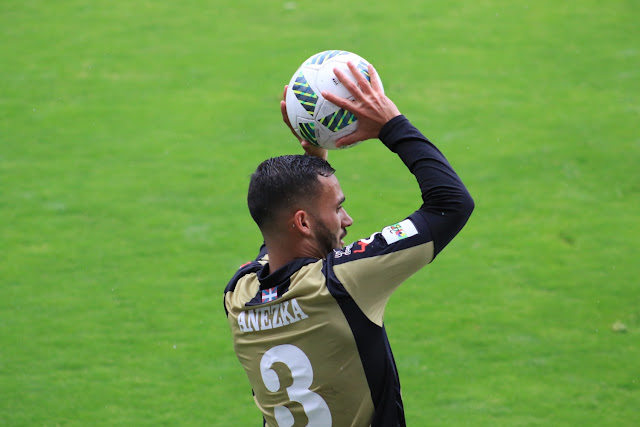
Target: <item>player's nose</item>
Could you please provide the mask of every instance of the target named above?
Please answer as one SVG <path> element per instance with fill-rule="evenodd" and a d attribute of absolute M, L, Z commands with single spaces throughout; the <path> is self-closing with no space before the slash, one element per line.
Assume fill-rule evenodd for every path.
<path fill-rule="evenodd" d="M 353 224 L 353 220 L 346 211 L 347 210 L 343 210 L 344 214 L 343 213 L 342 223 L 342 227 L 345 228 L 350 226 Z"/>

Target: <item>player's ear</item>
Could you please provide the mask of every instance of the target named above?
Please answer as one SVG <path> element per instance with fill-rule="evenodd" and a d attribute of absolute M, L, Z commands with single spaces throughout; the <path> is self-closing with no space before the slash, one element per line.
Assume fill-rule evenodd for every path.
<path fill-rule="evenodd" d="M 311 233 L 310 217 L 306 211 L 300 209 L 295 212 L 292 218 L 293 222 L 292 223 L 292 228 L 294 228 L 298 231 L 306 235 L 310 235 Z"/>

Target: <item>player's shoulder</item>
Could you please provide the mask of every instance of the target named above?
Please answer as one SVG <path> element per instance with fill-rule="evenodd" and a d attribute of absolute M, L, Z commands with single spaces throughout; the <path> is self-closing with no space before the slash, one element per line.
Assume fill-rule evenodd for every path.
<path fill-rule="evenodd" d="M 260 248 L 257 257 L 253 261 L 249 261 L 241 265 L 228 283 L 226 287 L 224 292 L 225 294 L 230 291 L 234 291 L 237 284 L 244 276 L 254 273 L 256 273 L 269 261 L 266 245 L 263 243 Z"/>
<path fill-rule="evenodd" d="M 365 258 L 376 257 L 405 249 L 422 244 L 430 240 L 431 236 L 425 224 L 413 215 L 404 220 L 385 227 L 380 231 L 374 233 L 370 236 L 352 243 L 341 249 L 335 249 L 329 258 L 332 264 L 340 264 Z"/>
<path fill-rule="evenodd" d="M 244 277 L 251 274 L 256 274 L 263 268 L 265 263 L 257 260 L 254 260 L 241 265 L 226 286 L 224 292 L 225 293 L 234 291 L 239 281 Z"/>

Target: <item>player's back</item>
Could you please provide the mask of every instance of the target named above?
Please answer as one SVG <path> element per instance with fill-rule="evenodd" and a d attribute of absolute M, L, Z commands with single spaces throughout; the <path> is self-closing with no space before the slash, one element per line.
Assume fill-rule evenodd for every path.
<path fill-rule="evenodd" d="M 324 260 L 298 259 L 269 276 L 265 276 L 260 263 L 255 262 L 241 270 L 227 287 L 225 305 L 233 335 L 236 354 L 245 369 L 254 392 L 256 403 L 262 412 L 268 426 L 286 425 L 291 426 L 371 426 L 378 403 L 374 403 L 382 394 L 372 392 L 371 381 L 377 389 L 397 387 L 398 402 L 391 402 L 402 411 L 396 372 L 384 330 L 367 319 L 334 276 Z"/>

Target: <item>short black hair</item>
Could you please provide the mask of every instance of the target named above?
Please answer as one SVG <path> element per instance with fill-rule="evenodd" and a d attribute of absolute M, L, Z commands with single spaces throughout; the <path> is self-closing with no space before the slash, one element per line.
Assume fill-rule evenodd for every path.
<path fill-rule="evenodd" d="M 268 159 L 261 163 L 251 176 L 247 198 L 249 210 L 252 217 L 261 230 L 273 225 L 274 220 L 279 212 L 286 208 L 308 201 L 318 194 L 320 187 L 318 176 L 330 177 L 336 170 L 325 160 L 311 155 L 285 155 Z"/>

